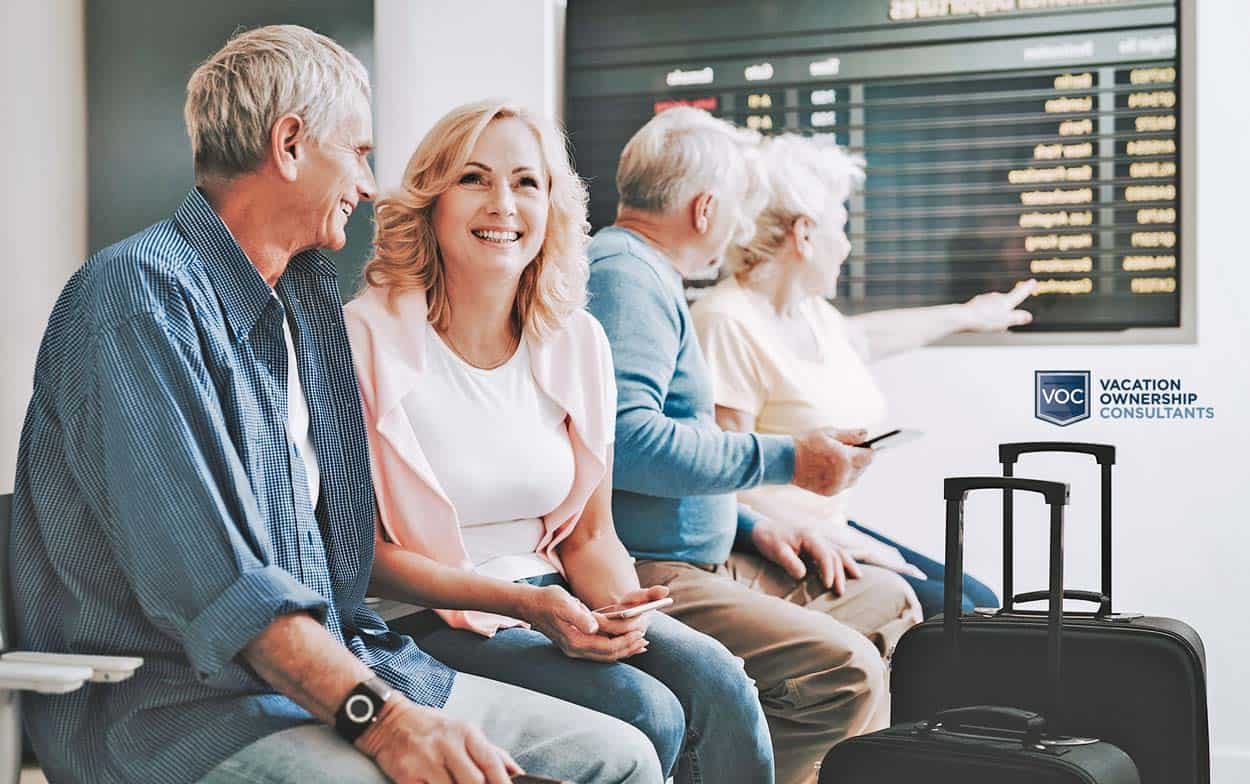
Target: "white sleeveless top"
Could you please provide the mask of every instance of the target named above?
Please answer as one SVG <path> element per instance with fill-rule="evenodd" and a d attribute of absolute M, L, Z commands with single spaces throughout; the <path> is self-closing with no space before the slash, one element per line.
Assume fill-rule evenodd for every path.
<path fill-rule="evenodd" d="M 401 403 L 440 486 L 456 510 L 468 554 L 477 571 L 502 579 L 513 580 L 556 572 L 552 565 L 534 551 L 543 533 L 541 520 L 568 496 L 574 479 L 574 458 L 565 411 L 539 387 L 532 374 L 528 344 L 523 336 L 514 355 L 502 366 L 488 370 L 473 367 L 458 357 L 428 323 L 424 331 L 426 363 L 419 382 Z"/>

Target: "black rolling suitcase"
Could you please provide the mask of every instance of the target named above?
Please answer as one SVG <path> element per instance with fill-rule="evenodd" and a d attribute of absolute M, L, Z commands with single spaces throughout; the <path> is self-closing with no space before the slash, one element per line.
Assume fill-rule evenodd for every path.
<path fill-rule="evenodd" d="M 1020 454 L 1036 452 L 1068 452 L 1092 455 L 1101 466 L 1102 592 L 1064 591 L 1065 598 L 1097 602 L 1096 612 L 1064 612 L 1063 627 L 1065 675 L 1062 686 L 1062 713 L 1048 715 L 1051 727 L 1066 733 L 1101 738 L 1125 750 L 1137 765 L 1143 784 L 1210 784 L 1204 649 L 1194 629 L 1174 619 L 1111 612 L 1111 472 L 1116 450 L 1110 445 L 1057 442 L 1003 444 L 998 448 L 1005 476 L 1010 476 Z M 997 611 L 981 611 L 963 618 L 963 656 L 954 676 L 962 702 L 1004 704 L 1037 711 L 1051 704 L 1046 682 L 1021 677 L 1022 672 L 1035 672 L 1043 665 L 1047 618 L 1043 612 L 1017 609 L 1016 604 L 1041 599 L 1041 592 L 1012 595 L 1012 510 L 1010 492 L 1004 492 L 1004 607 Z M 898 723 L 928 718 L 945 703 L 944 673 L 936 665 L 943 650 L 941 617 L 912 628 L 899 640 L 891 662 L 892 719 Z"/>
<path fill-rule="evenodd" d="M 821 764 L 819 784 L 888 784 L 914 782 L 948 784 L 1139 784 L 1134 762 L 1117 746 L 1096 739 L 1048 734 L 1046 720 L 1040 713 L 994 705 L 971 706 L 931 712 L 924 720 L 896 724 L 886 730 L 852 738 L 832 748 Z M 946 479 L 944 488 L 947 510 L 946 610 L 942 638 L 943 650 L 937 652 L 932 675 L 935 686 L 944 686 L 950 704 L 962 701 L 958 684 L 945 678 L 942 665 L 956 671 L 969 647 L 959 612 L 962 580 L 963 500 L 969 491 L 987 487 L 1043 493 L 1051 509 L 1050 589 L 1049 638 L 1036 642 L 1045 653 L 1048 678 L 1037 677 L 1041 670 L 1015 669 L 1016 678 L 1034 678 L 1050 685 L 1056 704 L 1059 700 L 1065 643 L 1062 623 L 1063 509 L 1067 501 L 1067 484 L 1016 478 L 982 477 Z"/>

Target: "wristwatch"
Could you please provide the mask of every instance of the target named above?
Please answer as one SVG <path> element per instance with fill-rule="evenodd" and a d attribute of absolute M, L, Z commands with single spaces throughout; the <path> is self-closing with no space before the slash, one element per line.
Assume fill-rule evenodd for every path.
<path fill-rule="evenodd" d="M 354 743 L 378 718 L 386 701 L 393 694 L 393 689 L 384 681 L 376 676 L 359 684 L 351 691 L 335 713 L 335 730 L 350 743 Z"/>

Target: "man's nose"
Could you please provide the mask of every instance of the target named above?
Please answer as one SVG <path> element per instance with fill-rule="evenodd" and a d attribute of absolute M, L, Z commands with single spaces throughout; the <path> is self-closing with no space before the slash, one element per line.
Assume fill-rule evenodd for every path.
<path fill-rule="evenodd" d="M 357 184 L 357 190 L 362 201 L 370 201 L 377 197 L 377 185 L 375 177 L 369 164 L 366 161 L 363 165 L 363 174 Z"/>

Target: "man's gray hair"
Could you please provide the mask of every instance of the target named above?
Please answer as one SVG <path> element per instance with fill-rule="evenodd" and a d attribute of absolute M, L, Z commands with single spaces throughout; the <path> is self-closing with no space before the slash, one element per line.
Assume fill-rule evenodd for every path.
<path fill-rule="evenodd" d="M 654 117 L 633 135 L 622 152 L 617 173 L 620 206 L 662 214 L 682 206 L 700 192 L 716 192 L 721 198 L 754 200 L 765 184 L 757 162 L 758 134 L 738 128 L 699 109 L 684 106 L 667 109 Z M 752 218 L 754 210 L 763 205 L 737 205 Z"/>
<path fill-rule="evenodd" d="M 188 83 L 184 114 L 193 149 L 197 183 L 205 177 L 230 178 L 253 171 L 264 161 L 273 124 L 284 114 L 296 114 L 303 120 L 307 136 L 318 141 L 356 105 L 357 98 L 372 99 L 368 74 L 358 59 L 332 39 L 297 25 L 274 25 L 241 32 L 195 70 Z"/>

